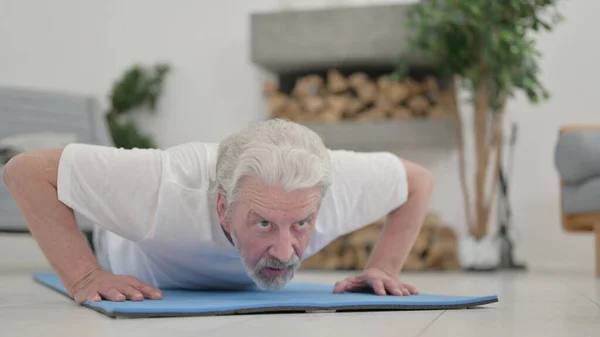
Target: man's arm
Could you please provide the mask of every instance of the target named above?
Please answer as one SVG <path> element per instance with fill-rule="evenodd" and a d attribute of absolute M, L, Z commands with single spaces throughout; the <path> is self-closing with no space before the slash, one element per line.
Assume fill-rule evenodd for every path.
<path fill-rule="evenodd" d="M 161 297 L 160 291 L 132 277 L 114 275 L 106 271 L 102 270 L 77 225 L 73 210 L 59 200 L 57 191 L 59 162 L 64 149 L 47 149 L 18 155 L 8 162 L 3 171 L 3 179 L 20 210 L 33 236 L 52 267 L 62 281 L 67 291 L 79 303 L 86 301 L 98 301 L 103 297 L 108 300 L 122 301 L 127 298 L 131 300 L 140 300 L 145 297 L 156 299 Z M 106 177 L 95 177 L 100 180 Z"/>
<path fill-rule="evenodd" d="M 386 216 L 386 221 L 365 268 L 360 274 L 348 277 L 336 283 L 333 292 L 340 293 L 347 291 L 360 291 L 370 287 L 376 294 L 383 295 L 389 294 L 396 295 L 406 295 L 419 293 L 413 286 L 400 282 L 398 275 L 419 233 L 427 211 L 433 188 L 433 177 L 431 173 L 421 166 L 406 160 L 402 160 L 402 168 L 395 165 L 386 166 L 381 168 L 381 174 L 375 178 L 373 193 L 382 193 L 382 189 L 388 188 L 384 193 L 392 195 L 394 199 L 391 203 L 401 203 L 401 205 L 393 208 Z M 360 199 L 364 202 L 378 202 L 383 205 L 378 208 L 387 207 L 391 205 L 388 195 L 381 197 L 374 198 L 375 201 Z M 391 181 L 398 185 L 390 186 Z M 396 200 L 399 196 L 403 200 Z M 373 194 L 368 194 L 373 198 Z"/>
<path fill-rule="evenodd" d="M 57 195 L 57 172 L 62 149 L 51 149 L 21 154 L 11 159 L 4 168 L 3 179 L 20 210 L 32 234 L 51 265 L 63 282 L 69 291 L 80 280 L 100 267 L 76 223 L 73 210 L 59 201 Z"/>
<path fill-rule="evenodd" d="M 426 169 L 414 163 L 404 160 L 402 160 L 406 169 L 408 185 L 408 197 L 406 203 L 391 212 L 387 215 L 384 227 L 370 257 L 365 269 L 376 268 L 382 270 L 390 275 L 398 275 L 419 233 L 428 209 L 433 189 L 434 181 L 433 175 Z"/>

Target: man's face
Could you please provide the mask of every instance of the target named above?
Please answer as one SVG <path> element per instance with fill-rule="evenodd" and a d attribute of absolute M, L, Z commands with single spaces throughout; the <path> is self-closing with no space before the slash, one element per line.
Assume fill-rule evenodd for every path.
<path fill-rule="evenodd" d="M 244 180 L 241 194 L 229 216 L 227 216 L 227 205 L 219 193 L 218 207 L 219 217 L 224 228 L 230 234 L 235 245 L 239 251 L 249 275 L 261 289 L 281 289 L 293 278 L 294 272 L 298 268 L 313 231 L 320 203 L 320 189 L 316 188 L 287 192 L 281 187 L 267 185 L 255 178 L 251 177 Z"/>

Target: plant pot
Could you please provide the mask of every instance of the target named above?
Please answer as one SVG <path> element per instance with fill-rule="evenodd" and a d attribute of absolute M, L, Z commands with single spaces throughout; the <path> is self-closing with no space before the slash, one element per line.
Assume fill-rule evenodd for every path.
<path fill-rule="evenodd" d="M 495 239 L 493 235 L 489 235 L 479 240 L 469 235 L 460 237 L 459 252 L 461 267 L 464 270 L 475 270 L 484 271 L 495 270 L 499 264 L 500 260 L 500 252 L 499 241 Z"/>

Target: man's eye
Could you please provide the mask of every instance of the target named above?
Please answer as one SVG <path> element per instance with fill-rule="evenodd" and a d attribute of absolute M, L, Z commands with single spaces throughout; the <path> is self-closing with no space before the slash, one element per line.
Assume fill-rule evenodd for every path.
<path fill-rule="evenodd" d="M 298 222 L 297 226 L 300 227 L 305 227 L 308 223 L 308 222 L 303 220 L 303 221 Z"/>
<path fill-rule="evenodd" d="M 262 228 L 268 228 L 270 224 L 268 221 L 262 221 L 258 223 L 258 226 Z"/>

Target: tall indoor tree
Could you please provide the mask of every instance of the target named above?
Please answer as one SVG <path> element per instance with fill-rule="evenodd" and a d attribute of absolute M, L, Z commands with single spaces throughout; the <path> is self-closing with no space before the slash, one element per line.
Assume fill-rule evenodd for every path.
<path fill-rule="evenodd" d="M 467 180 L 464 135 L 464 117 L 461 113 L 456 95 L 451 108 L 456 118 L 459 153 L 459 171 L 469 234 L 477 240 L 484 238 L 489 232 L 490 215 L 497 188 L 504 135 L 503 129 L 507 106 L 507 100 L 518 92 L 524 93 L 531 103 L 536 104 L 549 98 L 549 92 L 540 82 L 539 76 L 540 72 L 539 61 L 541 54 L 536 48 L 533 35 L 539 31 L 551 31 L 562 18 L 557 8 L 558 0 L 427 0 L 412 6 L 407 16 L 407 26 L 411 32 L 409 39 L 409 50 L 425 57 L 433 63 L 435 72 L 442 78 L 449 79 L 454 88 L 468 91 L 473 109 L 474 141 L 475 154 L 474 199 L 470 192 Z M 393 77 L 400 78 L 405 74 L 409 62 L 401 58 Z"/>

